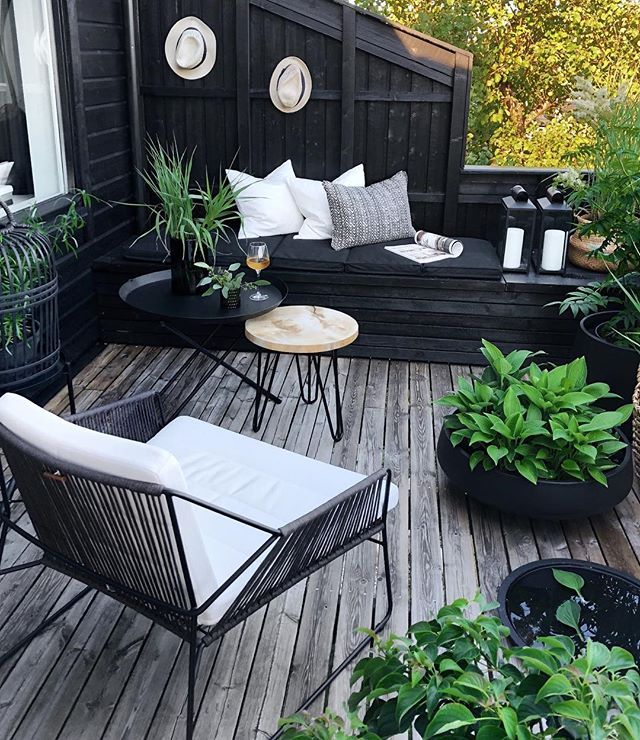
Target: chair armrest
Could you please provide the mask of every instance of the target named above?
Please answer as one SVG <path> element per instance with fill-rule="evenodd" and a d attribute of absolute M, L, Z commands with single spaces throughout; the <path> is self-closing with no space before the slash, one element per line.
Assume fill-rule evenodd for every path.
<path fill-rule="evenodd" d="M 219 622 L 230 628 L 301 580 L 383 529 L 385 525 L 389 506 L 391 470 L 381 470 L 303 516 L 277 530 L 272 530 L 259 526 L 265 531 L 270 531 L 274 536 L 263 545 L 224 583 L 198 609 L 198 613 L 203 612 L 264 553 L 269 550 L 251 578 Z"/>
<path fill-rule="evenodd" d="M 104 433 L 145 443 L 165 426 L 165 416 L 161 398 L 158 392 L 150 391 L 67 417 L 68 420 L 80 426 Z"/>

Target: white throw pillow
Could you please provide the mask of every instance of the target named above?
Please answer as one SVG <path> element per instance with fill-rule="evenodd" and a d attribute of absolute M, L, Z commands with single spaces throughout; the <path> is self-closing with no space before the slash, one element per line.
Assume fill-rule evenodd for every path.
<path fill-rule="evenodd" d="M 0 163 L 0 186 L 8 184 L 8 180 L 12 169 L 15 163 L 11 161 L 5 161 Z"/>
<path fill-rule="evenodd" d="M 234 187 L 245 188 L 237 199 L 238 210 L 243 218 L 243 224 L 238 234 L 239 238 L 255 238 L 295 233 L 299 232 L 304 219 L 287 184 L 296 178 L 290 159 L 277 168 L 263 179 L 257 178 L 246 173 L 234 170 L 226 170 L 227 179 Z"/>
<path fill-rule="evenodd" d="M 318 240 L 331 239 L 333 235 L 333 225 L 326 193 L 321 181 L 296 178 L 288 183 L 298 208 L 305 218 L 304 222 L 299 232 L 293 239 L 301 239 Z M 333 183 L 349 186 L 360 187 L 365 187 L 365 175 L 364 166 L 360 164 L 339 176 Z"/>

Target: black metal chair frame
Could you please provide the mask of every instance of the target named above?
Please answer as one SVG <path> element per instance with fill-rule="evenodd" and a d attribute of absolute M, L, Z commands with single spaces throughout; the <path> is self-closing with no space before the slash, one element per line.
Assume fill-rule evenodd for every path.
<path fill-rule="evenodd" d="M 202 650 L 292 586 L 361 543 L 372 541 L 382 547 L 388 609 L 373 631 L 380 632 L 389 620 L 393 606 L 387 530 L 391 472 L 383 469 L 300 518 L 280 528 L 273 528 L 162 486 L 98 474 L 92 470 L 50 458 L 0 425 L 0 441 L 36 535 L 30 533 L 10 519 L 14 488 L 0 476 L 2 499 L 0 509 L 0 564 L 9 529 L 17 533 L 44 552 L 39 560 L 0 569 L 0 576 L 38 565 L 50 567 L 85 584 L 85 588 L 0 657 L 0 666 L 93 590 L 103 592 L 173 632 L 189 645 L 186 738 L 192 739 L 195 721 L 195 683 Z M 199 607 L 196 602 L 175 509 L 175 500 L 188 501 L 204 515 L 220 515 L 266 533 L 269 539 Z M 167 423 L 161 393 L 149 392 L 70 417 L 71 422 L 90 428 L 145 443 Z M 256 569 L 214 627 L 199 625 L 198 618 L 250 568 Z M 366 637 L 300 706 L 299 711 L 309 707 L 372 640 Z"/>

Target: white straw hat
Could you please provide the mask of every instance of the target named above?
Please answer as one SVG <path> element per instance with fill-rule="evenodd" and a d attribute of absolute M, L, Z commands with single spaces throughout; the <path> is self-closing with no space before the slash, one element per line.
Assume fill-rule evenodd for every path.
<path fill-rule="evenodd" d="M 270 98 L 277 109 L 284 113 L 293 113 L 302 109 L 307 103 L 310 97 L 312 89 L 312 80 L 310 71 L 305 62 L 294 56 L 282 59 L 275 68 L 270 81 Z"/>
<path fill-rule="evenodd" d="M 192 80 L 199 79 L 209 74 L 215 65 L 217 53 L 217 43 L 215 34 L 206 24 L 197 17 L 189 16 L 177 21 L 167 35 L 165 43 L 165 54 L 169 65 L 176 74 L 186 79 Z"/>

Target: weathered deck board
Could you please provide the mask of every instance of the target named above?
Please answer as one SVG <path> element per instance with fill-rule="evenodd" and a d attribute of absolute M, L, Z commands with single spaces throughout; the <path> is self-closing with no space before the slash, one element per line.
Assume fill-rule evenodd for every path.
<path fill-rule="evenodd" d="M 530 521 L 494 512 L 451 491 L 436 465 L 436 443 L 445 410 L 432 403 L 462 375 L 470 374 L 472 367 L 343 358 L 338 366 L 344 399 L 345 437 L 334 445 L 320 404 L 307 406 L 298 399 L 295 366 L 283 357 L 274 384 L 284 403 L 269 407 L 260 434 L 251 431 L 253 392 L 235 377 L 219 368 L 203 383 L 206 362 L 195 361 L 179 385 L 183 397 L 196 390 L 185 412 L 302 454 L 367 473 L 389 465 L 402 494 L 399 507 L 391 514 L 389 527 L 395 607 L 390 631 L 403 631 L 409 623 L 429 616 L 447 599 L 473 595 L 478 587 L 493 599 L 501 580 L 511 569 L 538 557 L 577 557 L 610 564 L 640 574 L 640 502 L 636 491 L 611 514 L 562 524 Z M 54 738 L 181 740 L 185 728 L 186 654 L 178 639 L 100 593 L 85 599 L 0 671 L 0 737 L 15 740 Z M 196 694 L 200 714 L 195 737 L 210 740 L 265 740 L 275 729 L 279 716 L 294 709 L 359 638 L 353 628 L 379 618 L 386 603 L 381 561 L 374 545 L 365 544 L 284 594 L 204 652 Z M 75 378 L 78 406 L 83 409 L 151 387 L 163 388 L 191 357 L 189 351 L 109 345 Z M 0 578 L 0 645 L 7 646 L 80 587 L 58 574 L 38 568 Z M 25 562 L 38 552 L 11 534 L 6 551 L 6 564 Z M 332 709 L 340 711 L 349 692 L 345 675 L 327 694 Z M 238 351 L 229 359 L 244 370 L 255 372 L 254 355 Z M 56 413 L 68 413 L 67 395 L 62 391 L 49 404 Z M 14 504 L 15 515 L 28 525 L 22 504 Z"/>

